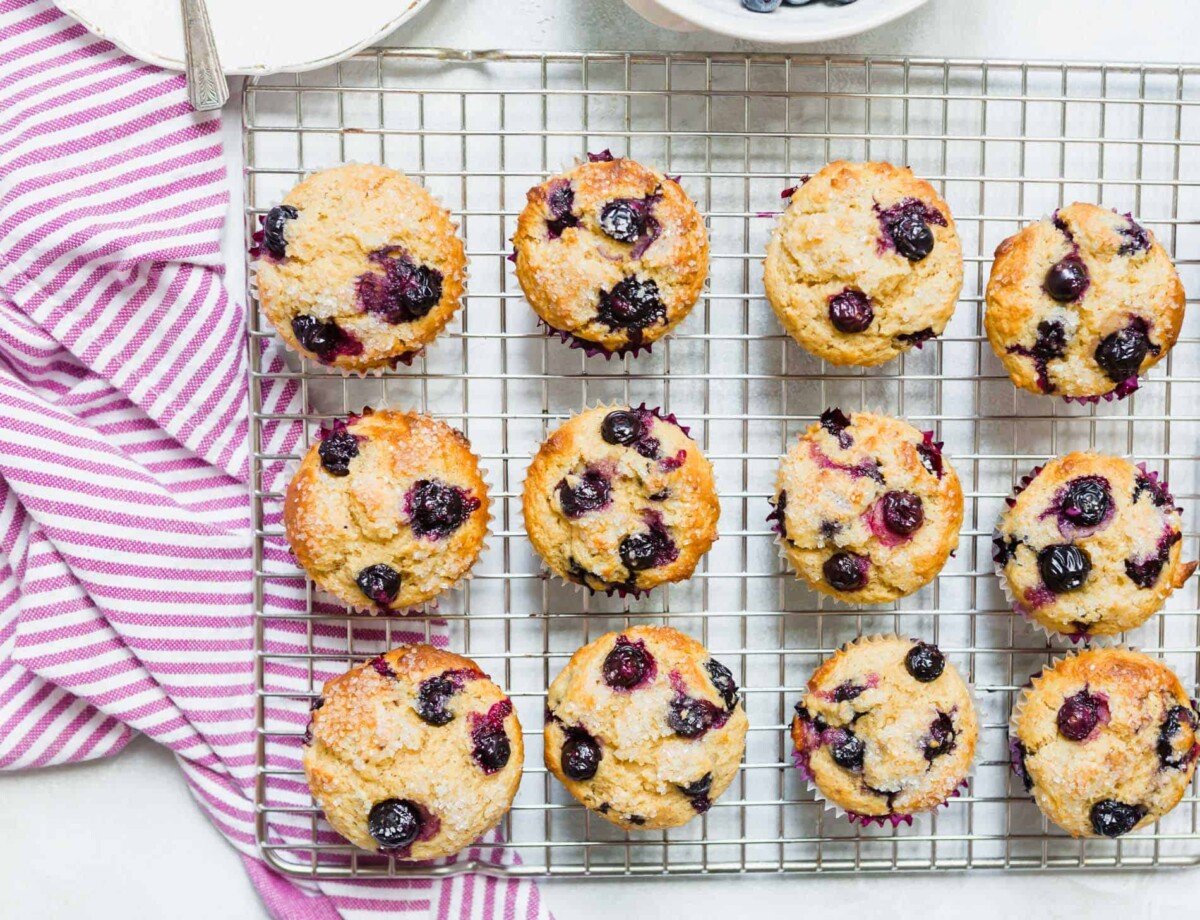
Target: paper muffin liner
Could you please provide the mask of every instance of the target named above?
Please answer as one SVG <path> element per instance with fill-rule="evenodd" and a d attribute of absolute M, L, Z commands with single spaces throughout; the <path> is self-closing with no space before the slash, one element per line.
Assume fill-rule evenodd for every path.
<path fill-rule="evenodd" d="M 865 828 L 872 826 L 887 827 L 911 826 L 915 818 L 923 814 L 930 814 L 942 807 L 949 807 L 952 799 L 960 797 L 969 786 L 977 767 L 979 736 L 977 731 L 975 743 L 976 748 L 963 776 L 947 796 L 939 802 L 915 811 L 882 815 L 868 815 L 847 810 L 833 801 L 819 788 L 803 754 L 793 746 L 791 755 L 794 768 L 800 773 L 813 797 L 822 804 L 824 811 L 851 824 Z M 846 652 L 850 647 L 900 639 L 904 641 L 923 641 L 916 638 L 890 634 L 869 634 L 843 643 L 834 654 L 823 660 L 822 664 L 830 659 Z M 979 716 L 974 683 L 966 680 L 956 667 L 956 672 L 965 685 L 978 722 Z M 786 732 L 791 739 L 791 722 Z M 806 682 L 804 692 L 808 692 Z"/>
<path fill-rule="evenodd" d="M 451 594 L 459 594 L 465 591 L 481 558 L 490 550 L 489 540 L 493 535 L 494 514 L 488 470 L 471 447 L 468 439 L 468 450 L 485 485 L 487 502 L 487 520 L 484 534 L 474 559 L 463 574 L 428 600 L 404 610 L 382 609 L 375 605 L 350 603 L 320 585 L 315 578 L 297 562 L 297 566 L 313 584 L 313 602 L 320 601 L 370 616 L 399 617 L 438 617 L 441 600 Z M 323 437 L 339 423 L 350 425 L 367 415 L 382 411 L 394 411 L 411 412 L 418 415 L 428 415 L 419 411 L 392 407 L 386 398 L 382 398 L 358 411 L 320 423 L 313 442 L 304 452 L 305 457 Z M 281 478 L 285 491 L 298 471 L 302 458 L 288 460 L 284 466 Z"/>
<path fill-rule="evenodd" d="M 1103 394 L 1087 396 L 1072 396 L 1066 395 L 1058 397 L 1066 403 L 1090 404 L 1094 405 L 1102 401 L 1110 402 L 1123 400 L 1140 388 L 1140 376 L 1135 374 L 1119 383 L 1111 390 Z"/>
<path fill-rule="evenodd" d="M 272 329 L 274 336 L 285 349 L 297 355 L 310 364 L 327 372 L 329 376 L 355 377 L 359 379 L 370 377 L 381 378 L 386 371 L 395 371 L 400 363 L 409 368 L 419 358 L 424 356 L 428 347 L 436 343 L 463 308 L 463 302 L 468 293 L 470 280 L 470 261 L 466 254 L 464 244 L 463 292 L 457 300 L 455 308 L 432 338 L 415 349 L 392 356 L 387 363 L 375 367 L 351 369 L 323 363 L 288 344 L 262 308 L 257 279 L 259 269 L 263 263 L 275 264 L 278 260 L 263 250 L 265 213 L 258 216 L 258 228 L 252 232 L 248 248 L 250 259 L 247 269 L 247 287 L 262 317 Z M 363 164 L 354 160 L 306 171 L 292 188 L 319 172 L 339 166 L 358 165 L 387 165 L 383 164 Z M 436 204 L 452 215 L 453 211 L 423 183 L 419 183 L 430 195 Z M 282 198 L 269 202 L 268 209 L 284 204 Z M 456 236 L 460 228 L 460 223 L 452 220 L 451 225 Z M 409 177 L 402 169 L 397 171 Z"/>
<path fill-rule="evenodd" d="M 574 589 L 577 595 L 584 593 L 591 597 L 601 592 L 608 597 L 630 598 L 636 600 L 647 596 L 662 584 L 650 588 L 638 588 L 625 585 L 612 585 L 605 589 L 596 589 L 566 577 L 553 570 L 539 552 L 538 556 L 544 570 L 561 584 Z M 690 439 L 691 428 L 678 420 L 674 413 L 667 412 L 660 407 L 649 407 L 644 401 L 635 406 L 619 403 L 607 403 L 603 401 L 596 402 L 574 411 L 554 429 L 556 431 L 585 413 L 600 409 L 608 410 L 627 409 L 647 411 L 660 420 L 676 426 Z M 535 458 L 548 438 L 544 438 L 531 446 L 530 459 Z M 528 532 L 528 527 L 524 520 L 524 504 L 522 500 L 521 512 L 523 528 Z M 697 565 L 708 551 L 697 559 Z M 680 582 L 664 582 L 663 584 L 675 584 Z M 713 470 L 714 486 L 716 474 Z M 688 578 L 695 572 L 694 567 Z M 714 541 L 719 540 L 719 532 Z M 701 455 L 707 458 L 702 449 Z"/>
<path fill-rule="evenodd" d="M 786 569 L 791 572 L 795 580 L 805 585 L 822 596 L 844 606 L 856 608 L 865 607 L 875 608 L 909 596 L 905 595 L 892 601 L 866 602 L 855 599 L 849 600 L 820 591 L 809 583 L 796 569 L 787 553 L 784 530 L 784 514 L 779 510 L 774 493 L 768 500 L 771 510 L 765 519 L 774 535 L 776 550 Z M 940 479 L 944 466 L 943 441 L 936 440 L 934 430 L 920 430 L 926 451 L 921 453 L 923 466 Z M 778 491 L 778 471 L 790 450 L 779 456 L 775 487 Z M 864 409 L 859 411 L 899 418 L 881 410 Z M 913 594 L 932 583 L 941 573 L 940 567 L 934 578 L 911 593 Z M 956 557 L 957 549 L 950 551 L 949 557 Z"/>
<path fill-rule="evenodd" d="M 1048 627 L 1035 617 L 1022 600 L 1016 596 L 1004 572 L 1004 567 L 1001 563 L 1001 548 L 1004 542 L 997 523 L 992 535 L 992 553 L 993 569 L 1000 587 L 1013 612 L 1049 639 L 1067 639 L 1074 645 L 1121 646 L 1119 634 L 1067 633 Z M 1167 483 L 1158 472 L 1148 468 L 1145 462 L 1135 460 L 1126 456 L 1116 455 L 1134 465 L 1150 482 L 1152 487 L 1163 499 L 1165 504 L 1174 507 L 1177 513 L 1182 514 L 1184 510 L 1176 505 Z M 1004 498 L 1007 509 L 1015 507 L 1016 499 L 1044 469 L 1045 464 L 1038 464 L 1017 481 L 1010 496 Z M 1151 614 L 1140 626 L 1149 621 L 1155 614 Z"/>

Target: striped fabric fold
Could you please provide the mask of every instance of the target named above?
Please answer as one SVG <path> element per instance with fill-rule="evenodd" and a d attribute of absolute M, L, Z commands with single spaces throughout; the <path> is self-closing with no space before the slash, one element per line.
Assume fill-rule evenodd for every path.
<path fill-rule="evenodd" d="M 140 731 L 174 751 L 197 803 L 239 852 L 270 917 L 303 920 L 395 913 L 443 918 L 549 918 L 534 884 L 469 875 L 427 880 L 298 880 L 278 874 L 262 861 L 255 840 L 255 746 L 248 406 L 243 308 L 223 288 L 220 239 L 229 202 L 218 118 L 196 115 L 186 102 L 183 77 L 141 63 L 87 32 L 46 0 L 0 0 L 0 770 L 25 769 L 115 755 Z M 267 725 L 293 730 L 267 744 L 269 800 L 283 806 L 310 804 L 299 760 L 307 711 L 302 700 L 270 697 Z M 262 564 L 274 574 L 262 603 L 266 614 L 303 610 L 306 588 L 285 545 L 270 544 Z M 263 640 L 274 653 L 325 651 L 345 657 L 345 635 L 314 628 L 312 636 L 268 618 Z M 283 814 L 266 828 L 280 855 L 302 851 L 315 832 L 310 818 Z M 309 670 L 272 663 L 264 677 L 273 692 L 307 692 Z M 263 433 L 264 452 L 294 452 L 302 433 L 298 423 L 274 422 Z M 263 394 L 267 412 L 295 413 L 301 408 L 295 386 L 279 384 Z M 505 858 L 491 836 L 462 857 L 499 863 Z M 280 489 L 285 472 L 281 464 L 266 471 L 266 487 Z M 334 675 L 336 661 L 313 666 L 317 681 Z M 264 364 L 282 366 L 274 344 L 265 344 Z M 321 821 L 315 831 L 321 843 L 340 839 Z M 425 638 L 414 623 L 412 635 L 393 629 L 393 641 Z M 433 642 L 446 643 L 444 623 L 433 625 Z"/>

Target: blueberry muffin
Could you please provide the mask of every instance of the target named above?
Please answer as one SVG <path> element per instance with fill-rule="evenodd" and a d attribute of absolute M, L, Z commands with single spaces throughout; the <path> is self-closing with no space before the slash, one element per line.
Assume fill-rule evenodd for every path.
<path fill-rule="evenodd" d="M 523 509 L 526 529 L 535 549 L 555 575 L 595 591 L 643 592 L 664 583 L 686 580 L 716 539 L 719 508 L 711 464 L 673 415 L 663 415 L 642 405 L 635 409 L 598 407 L 571 418 L 543 443 L 529 467 L 524 486 Z"/>
<path fill-rule="evenodd" d="M 265 216 L 261 238 L 257 244 L 256 282 L 261 308 L 285 343 L 307 358 L 347 371 L 359 372 L 408 362 L 440 333 L 460 306 L 465 274 L 464 246 L 448 213 L 427 190 L 398 171 L 381 166 L 350 164 L 318 172 L 305 179 Z"/>
<path fill-rule="evenodd" d="M 583 805 L 622 828 L 651 830 L 678 826 L 707 811 L 734 779 L 744 752 L 748 723 L 732 673 L 695 640 L 669 627 L 639 626 L 604 636 L 579 649 L 549 687 L 544 738 L 545 765 Z"/>
<path fill-rule="evenodd" d="M 993 539 L 993 560 L 1016 611 L 1031 618 L 1048 631 L 1074 637 L 1109 636 L 1141 625 L 1163 606 L 1168 596 L 1191 575 L 1197 564 L 1182 562 L 1182 519 L 1167 488 L 1157 475 L 1124 459 L 1092 453 L 1076 452 L 1053 459 L 1022 480 L 1001 518 Z"/>
<path fill-rule="evenodd" d="M 314 799 L 333 828 L 356 846 L 405 859 L 431 859 L 455 854 L 497 823 L 509 809 L 521 779 L 524 752 L 521 727 L 511 701 L 470 659 L 426 645 L 398 647 L 325 683 L 321 698 L 315 699 L 302 762 Z"/>
<path fill-rule="evenodd" d="M 1015 704 L 1010 730 L 1013 769 L 1046 817 L 1075 837 L 1118 837 L 1150 824 L 1170 811 L 1180 800 L 1191 781 L 1200 747 L 1196 731 L 1200 720 L 1179 679 L 1164 663 L 1125 648 L 1096 648 L 1058 659 L 1032 679 Z"/>
<path fill-rule="evenodd" d="M 957 544 L 963 513 L 963 498 L 958 478 L 931 432 L 922 433 L 904 421 L 861 411 L 849 415 L 836 408 L 825 411 L 781 460 L 771 516 L 783 553 L 799 576 L 814 589 L 848 603 L 883 603 L 911 594 L 934 579 Z"/>
<path fill-rule="evenodd" d="M 316 583 L 349 606 L 381 612 L 404 612 L 437 596 L 467 574 L 483 547 L 489 523 L 488 491 L 468 441 L 461 433 L 442 422 L 420 414 L 365 410 L 363 415 L 335 421 L 307 452 L 286 491 L 284 517 L 287 537 L 295 557 Z"/>
<path fill-rule="evenodd" d="M 791 728 L 796 764 L 825 799 L 843 810 L 852 821 L 864 823 L 911 822 L 912 814 L 941 806 L 964 785 L 973 759 L 978 733 L 978 721 L 969 688 L 935 644 L 893 636 L 866 636 L 844 646 L 816 670 L 798 704 Z"/>
<path fill-rule="evenodd" d="M 709 246 L 704 220 L 678 182 L 630 159 L 612 157 L 606 152 L 530 190 L 513 239 L 517 278 L 530 304 L 546 326 L 567 341 L 589 350 L 612 355 L 637 350 L 662 338 L 687 316 L 699 297 L 708 272 Z"/>
<path fill-rule="evenodd" d="M 1136 390 L 1139 378 L 1166 355 L 1178 337 L 1184 316 L 1185 292 L 1169 255 L 1150 233 L 1131 218 L 1091 204 L 1076 203 L 1024 228 L 998 247 L 986 293 L 985 329 L 994 351 L 1017 386 L 1033 392 L 1087 400 L 1121 398 Z"/>
<path fill-rule="evenodd" d="M 913 176 L 911 170 L 877 162 L 855 163 L 839 161 L 829 164 L 795 189 L 768 243 L 764 278 L 767 297 L 787 332 L 807 351 L 835 365 L 875 366 L 942 333 L 952 316 L 963 282 L 961 244 L 949 208 L 929 183 Z"/>

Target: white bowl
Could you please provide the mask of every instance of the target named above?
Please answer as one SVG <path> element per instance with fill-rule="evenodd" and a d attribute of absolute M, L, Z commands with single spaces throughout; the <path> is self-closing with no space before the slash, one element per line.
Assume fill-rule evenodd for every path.
<path fill-rule="evenodd" d="M 263 74 L 314 69 L 336 62 L 387 35 L 416 15 L 430 0 L 218 0 L 206 0 L 223 69 L 228 74 Z M 134 57 L 174 71 L 184 68 L 184 43 L 179 0 L 53 0 L 64 12 L 80 21 L 92 33 L 109 40 Z"/>
<path fill-rule="evenodd" d="M 656 24 L 681 30 L 702 30 L 751 41 L 782 44 L 807 43 L 840 38 L 861 33 L 885 24 L 925 4 L 929 0 L 859 0 L 844 7 L 819 3 L 801 7 L 782 6 L 772 13 L 755 13 L 744 8 L 739 0 L 625 0 L 631 7 Z"/>

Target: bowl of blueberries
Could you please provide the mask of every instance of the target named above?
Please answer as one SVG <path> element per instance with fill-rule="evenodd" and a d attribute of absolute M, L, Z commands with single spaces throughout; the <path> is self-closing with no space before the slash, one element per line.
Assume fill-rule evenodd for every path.
<path fill-rule="evenodd" d="M 929 0 L 625 0 L 629 5 L 653 23 L 678 30 L 693 31 L 700 30 L 752 41 L 782 44 L 797 44 L 841 38 L 867 31 L 891 21 L 925 4 Z"/>

